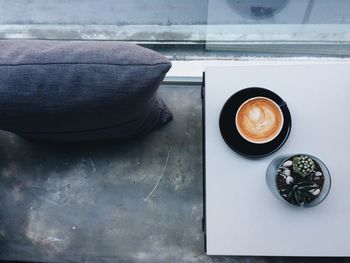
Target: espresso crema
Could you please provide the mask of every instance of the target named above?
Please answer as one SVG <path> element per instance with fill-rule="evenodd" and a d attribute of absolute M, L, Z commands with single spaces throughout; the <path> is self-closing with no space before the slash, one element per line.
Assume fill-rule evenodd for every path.
<path fill-rule="evenodd" d="M 250 142 L 259 144 L 266 143 L 272 140 L 277 137 L 280 132 L 282 128 L 284 119 L 283 114 L 279 106 L 273 101 L 265 97 L 254 97 L 244 102 L 240 107 L 237 112 L 236 117 L 236 126 L 241 136 L 245 139 Z"/>

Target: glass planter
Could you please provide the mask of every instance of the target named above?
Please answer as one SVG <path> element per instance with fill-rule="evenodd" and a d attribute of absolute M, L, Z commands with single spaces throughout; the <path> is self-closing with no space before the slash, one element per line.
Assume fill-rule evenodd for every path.
<path fill-rule="evenodd" d="M 269 166 L 266 173 L 266 181 L 269 188 L 273 194 L 275 196 L 280 200 L 295 207 L 302 207 L 306 208 L 313 207 L 321 203 L 327 196 L 331 187 L 331 177 L 328 169 L 322 161 L 316 157 L 308 154 L 294 154 L 290 155 L 279 156 L 272 161 Z M 316 165 L 312 168 L 319 171 L 312 171 L 313 175 L 310 175 L 310 178 L 317 178 L 313 180 L 308 180 L 308 182 L 304 183 L 304 177 L 295 172 L 293 168 L 298 168 L 293 160 L 298 160 L 299 157 L 306 158 L 301 160 L 302 164 L 301 168 L 305 168 L 304 163 L 307 167 L 307 161 L 310 157 Z M 323 181 L 322 187 L 318 187 L 317 180 Z M 313 200 L 307 202 L 303 200 L 304 196 Z M 281 182 L 287 187 L 281 187 Z M 312 187 L 314 182 L 317 187 Z M 316 177 L 315 174 L 319 176 L 321 173 L 321 177 Z M 297 156 L 297 159 L 293 158 Z M 308 192 L 305 195 L 304 192 Z M 300 198 L 301 195 L 303 198 Z"/>

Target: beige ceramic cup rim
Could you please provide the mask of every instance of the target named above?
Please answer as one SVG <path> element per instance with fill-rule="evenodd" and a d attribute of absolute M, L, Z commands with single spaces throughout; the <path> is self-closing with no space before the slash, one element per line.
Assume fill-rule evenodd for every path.
<path fill-rule="evenodd" d="M 238 109 L 236 113 L 235 120 L 235 124 L 239 134 L 246 140 L 252 143 L 257 144 L 262 144 L 267 143 L 275 139 L 280 133 L 283 127 L 284 123 L 284 116 L 282 111 L 280 107 L 276 102 L 269 98 L 262 96 L 255 96 L 257 97 L 253 97 L 243 102 Z M 247 137 L 244 136 L 240 129 L 238 124 L 237 123 L 238 115 L 242 107 L 252 100 L 256 100 L 257 99 L 263 99 L 267 100 L 271 102 L 275 105 L 279 112 L 282 119 L 281 124 L 279 128 L 278 132 L 276 132 L 275 136 L 272 137 L 267 140 L 257 142 L 247 138 Z"/>

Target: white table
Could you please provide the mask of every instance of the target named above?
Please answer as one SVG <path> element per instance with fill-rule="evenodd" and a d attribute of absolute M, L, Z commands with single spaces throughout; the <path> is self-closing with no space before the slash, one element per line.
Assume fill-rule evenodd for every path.
<path fill-rule="evenodd" d="M 205 148 L 206 156 L 205 165 L 206 175 L 205 192 L 207 255 L 255 255 L 278 256 L 350 256 L 350 64 L 340 63 L 324 65 L 292 65 L 258 66 L 214 67 L 205 69 Z M 246 87 L 263 87 L 278 93 L 287 103 L 292 116 L 292 131 L 286 144 L 277 152 L 267 157 L 256 160 L 247 159 L 232 151 L 225 143 L 221 136 L 218 122 L 221 109 L 227 99 L 235 92 Z M 281 154 L 308 153 L 319 157 L 329 168 L 332 178 L 331 192 L 325 201 L 318 206 L 309 209 L 295 208 L 282 202 L 272 195 L 266 184 L 265 177 L 266 169 L 270 161 Z"/>

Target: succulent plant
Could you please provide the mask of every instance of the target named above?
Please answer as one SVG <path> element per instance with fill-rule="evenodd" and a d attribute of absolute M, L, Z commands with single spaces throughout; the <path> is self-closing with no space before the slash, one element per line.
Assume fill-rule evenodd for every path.
<path fill-rule="evenodd" d="M 305 180 L 297 183 L 293 185 L 294 186 L 290 189 L 282 189 L 281 188 L 280 193 L 289 200 L 293 200 L 293 204 L 294 203 L 298 206 L 308 203 L 316 197 L 320 192 L 319 186 L 314 182 L 312 181 Z"/>
<path fill-rule="evenodd" d="M 297 206 L 301 206 L 305 204 L 309 204 L 319 196 L 321 192 L 323 187 L 324 179 L 322 171 L 319 165 L 312 157 L 305 155 L 295 155 L 281 164 L 277 170 L 277 178 L 276 176 L 278 190 L 284 199 L 290 203 Z"/>
<path fill-rule="evenodd" d="M 315 171 L 315 165 L 314 161 L 308 156 L 302 155 L 301 156 L 297 156 L 293 158 L 293 169 L 295 173 L 299 174 L 303 177 L 305 177 L 312 172 Z"/>

